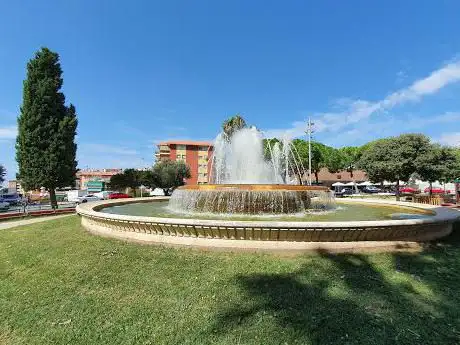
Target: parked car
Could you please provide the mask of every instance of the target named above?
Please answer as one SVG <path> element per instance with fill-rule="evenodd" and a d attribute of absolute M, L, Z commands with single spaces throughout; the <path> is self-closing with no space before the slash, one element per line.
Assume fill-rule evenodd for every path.
<path fill-rule="evenodd" d="M 114 193 L 117 193 L 113 191 L 103 191 L 93 194 L 103 200 L 109 199 L 109 196 Z"/>
<path fill-rule="evenodd" d="M 433 195 L 434 194 L 450 194 L 451 191 L 449 190 L 444 190 L 443 188 L 439 187 L 432 187 L 431 191 Z M 429 193 L 430 191 L 430 187 L 426 187 L 424 190 L 425 193 Z"/>
<path fill-rule="evenodd" d="M 6 202 L 10 205 L 17 205 L 21 203 L 22 202 L 22 198 L 20 195 L 16 194 L 5 194 L 1 196 L 0 197 L 0 202 Z"/>
<path fill-rule="evenodd" d="M 382 191 L 380 189 L 373 186 L 367 186 L 365 187 L 364 187 L 363 191 L 364 193 L 368 193 L 372 194 L 373 193 L 378 193 Z"/>
<path fill-rule="evenodd" d="M 356 194 L 356 190 L 353 188 L 345 188 L 341 190 L 342 195 L 351 195 Z"/>
<path fill-rule="evenodd" d="M 91 201 L 97 201 L 101 200 L 100 198 L 96 196 L 91 194 L 89 194 L 79 197 L 78 198 L 77 203 L 85 203 Z"/>
<path fill-rule="evenodd" d="M 108 198 L 111 199 L 116 199 L 131 198 L 131 196 L 128 196 L 130 195 L 123 193 L 119 193 L 118 192 L 110 194 Z"/>
<path fill-rule="evenodd" d="M 163 189 L 159 188 L 155 188 L 154 190 L 150 191 L 150 196 L 163 196 L 165 195 Z"/>
<path fill-rule="evenodd" d="M 405 193 L 412 194 L 417 193 L 420 191 L 416 189 L 411 187 L 401 187 L 399 191 L 401 192 L 399 193 Z"/>
<path fill-rule="evenodd" d="M 87 190 L 70 190 L 66 192 L 68 202 L 78 202 L 80 198 L 86 195 L 87 195 Z"/>

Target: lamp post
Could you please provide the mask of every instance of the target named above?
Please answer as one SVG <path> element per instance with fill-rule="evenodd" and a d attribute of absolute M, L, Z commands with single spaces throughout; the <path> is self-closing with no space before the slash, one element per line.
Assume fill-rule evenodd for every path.
<path fill-rule="evenodd" d="M 307 123 L 307 129 L 306 133 L 308 141 L 308 152 L 309 157 L 308 172 L 308 183 L 311 187 L 312 184 L 311 171 L 312 160 L 311 143 L 311 138 L 313 131 L 313 127 L 314 123 L 310 121 L 312 120 L 311 119 L 309 116 Z"/>

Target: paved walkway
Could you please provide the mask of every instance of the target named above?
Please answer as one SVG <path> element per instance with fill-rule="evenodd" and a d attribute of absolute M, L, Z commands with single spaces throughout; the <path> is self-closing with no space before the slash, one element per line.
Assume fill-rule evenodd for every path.
<path fill-rule="evenodd" d="M 67 217 L 75 215 L 76 214 L 62 214 L 64 215 L 48 216 L 43 216 L 35 218 L 29 219 L 16 220 L 14 221 L 0 222 L 0 230 L 2 230 L 25 225 L 37 223 L 46 221 L 51 220 Z"/>

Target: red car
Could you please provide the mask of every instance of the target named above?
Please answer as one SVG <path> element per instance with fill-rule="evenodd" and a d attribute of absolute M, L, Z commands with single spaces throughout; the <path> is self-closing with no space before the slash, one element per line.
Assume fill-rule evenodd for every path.
<path fill-rule="evenodd" d="M 418 191 L 417 189 L 409 187 L 401 187 L 400 189 L 400 193 L 417 193 Z"/>
<path fill-rule="evenodd" d="M 127 194 L 123 193 L 118 193 L 119 192 L 115 193 L 111 193 L 108 197 L 110 199 L 117 199 L 130 198 L 132 197 Z"/>
<path fill-rule="evenodd" d="M 440 187 L 433 187 L 432 190 L 432 194 L 445 194 L 445 193 L 449 194 L 450 192 L 450 190 L 448 190 L 444 191 L 444 189 Z M 428 187 L 427 186 L 424 190 L 425 193 L 429 193 L 430 192 L 430 188 Z"/>

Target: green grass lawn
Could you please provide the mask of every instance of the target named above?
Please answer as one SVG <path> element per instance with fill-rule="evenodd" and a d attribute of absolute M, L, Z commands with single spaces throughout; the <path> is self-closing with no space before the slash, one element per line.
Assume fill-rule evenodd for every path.
<path fill-rule="evenodd" d="M 427 248 L 423 253 L 329 255 L 325 253 L 295 257 L 284 257 L 243 253 L 221 253 L 138 245 L 93 236 L 82 230 L 77 216 L 0 231 L 0 344 L 280 344 L 460 344 L 460 236 L 458 232 L 447 240 Z"/>

